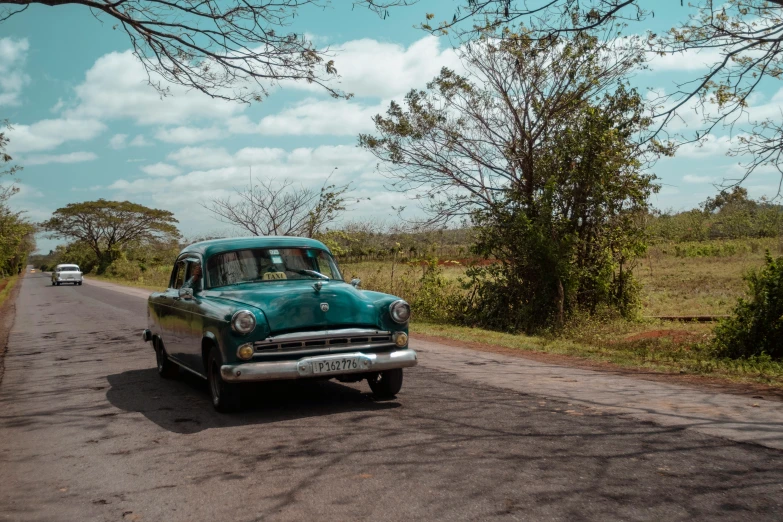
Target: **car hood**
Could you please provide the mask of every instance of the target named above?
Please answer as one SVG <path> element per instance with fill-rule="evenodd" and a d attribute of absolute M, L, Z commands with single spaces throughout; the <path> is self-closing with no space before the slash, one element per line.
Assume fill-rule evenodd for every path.
<path fill-rule="evenodd" d="M 358 290 L 351 285 L 344 282 L 332 281 L 323 281 L 320 291 L 315 290 L 314 285 L 318 280 L 301 281 L 262 282 L 210 290 L 210 294 L 223 299 L 232 301 L 240 305 L 250 306 L 260 309 L 266 317 L 271 333 L 278 333 L 305 329 L 359 326 L 382 328 L 382 314 L 383 306 L 394 300 L 393 296 Z"/>

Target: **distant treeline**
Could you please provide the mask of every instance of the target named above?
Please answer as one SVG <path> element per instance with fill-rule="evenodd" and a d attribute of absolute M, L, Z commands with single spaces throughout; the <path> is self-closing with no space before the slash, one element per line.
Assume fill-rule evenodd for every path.
<path fill-rule="evenodd" d="M 648 233 L 652 241 L 661 240 L 675 242 L 700 241 L 715 239 L 769 238 L 780 237 L 783 232 L 783 206 L 763 198 L 756 200 L 748 198 L 747 190 L 741 187 L 736 187 L 730 191 L 723 191 L 713 198 L 709 198 L 696 209 L 676 213 L 668 212 L 649 216 Z"/>

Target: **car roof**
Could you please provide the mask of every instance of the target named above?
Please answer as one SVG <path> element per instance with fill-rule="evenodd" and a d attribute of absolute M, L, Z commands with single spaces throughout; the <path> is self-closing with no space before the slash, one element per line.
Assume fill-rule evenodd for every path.
<path fill-rule="evenodd" d="M 250 248 L 272 248 L 276 247 L 283 248 L 316 248 L 324 250 L 331 253 L 328 248 L 322 242 L 309 238 L 290 236 L 259 236 L 255 237 L 243 237 L 219 239 L 204 241 L 192 244 L 184 248 L 179 255 L 186 253 L 195 253 L 200 254 L 206 259 L 217 253 Z"/>
<path fill-rule="evenodd" d="M 78 267 L 78 265 L 76 264 L 64 263 L 66 264 L 60 264 L 56 265 L 56 268 L 63 267 L 73 266 Z"/>

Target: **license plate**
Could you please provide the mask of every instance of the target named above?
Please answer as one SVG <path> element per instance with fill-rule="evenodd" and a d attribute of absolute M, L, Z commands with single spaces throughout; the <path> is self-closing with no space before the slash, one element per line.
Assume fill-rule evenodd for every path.
<path fill-rule="evenodd" d="M 360 369 L 360 361 L 358 357 L 344 357 L 318 361 L 312 361 L 312 366 L 313 374 L 335 373 L 345 371 Z"/>

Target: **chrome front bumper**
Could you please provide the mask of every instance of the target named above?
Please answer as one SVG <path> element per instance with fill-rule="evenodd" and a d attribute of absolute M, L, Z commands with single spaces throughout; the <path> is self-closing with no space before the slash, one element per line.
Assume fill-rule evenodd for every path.
<path fill-rule="evenodd" d="M 221 376 L 225 382 L 252 382 L 274 380 L 284 380 L 315 377 L 311 364 L 316 361 L 320 362 L 349 357 L 359 357 L 360 367 L 354 370 L 345 370 L 317 375 L 331 377 L 348 374 L 375 372 L 399 368 L 411 367 L 417 365 L 417 353 L 411 349 L 403 349 L 390 352 L 380 353 L 364 353 L 358 352 L 308 357 L 292 361 L 251 362 L 242 364 L 221 365 Z"/>

